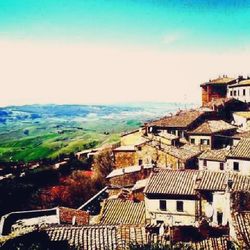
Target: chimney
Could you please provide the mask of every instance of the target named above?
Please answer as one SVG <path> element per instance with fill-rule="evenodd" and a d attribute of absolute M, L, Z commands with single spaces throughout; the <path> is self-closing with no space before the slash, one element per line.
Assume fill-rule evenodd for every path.
<path fill-rule="evenodd" d="M 239 82 L 243 80 L 244 79 L 242 75 L 240 75 L 239 74 L 238 79 Z"/>

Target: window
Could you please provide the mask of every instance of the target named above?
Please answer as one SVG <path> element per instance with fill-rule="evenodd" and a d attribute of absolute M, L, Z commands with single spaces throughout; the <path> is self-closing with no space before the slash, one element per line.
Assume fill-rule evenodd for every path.
<path fill-rule="evenodd" d="M 223 213 L 221 212 L 217 212 L 217 219 L 218 225 L 221 225 L 222 223 L 223 217 Z"/>
<path fill-rule="evenodd" d="M 195 144 L 195 139 L 192 138 L 191 140 L 191 144 Z"/>
<path fill-rule="evenodd" d="M 207 160 L 203 160 L 203 166 L 205 166 L 206 168 L 207 164 Z"/>
<path fill-rule="evenodd" d="M 142 159 L 139 159 L 139 163 L 138 161 L 139 165 L 140 167 L 143 163 Z"/>
<path fill-rule="evenodd" d="M 222 162 L 220 162 L 220 170 L 224 170 L 224 163 Z"/>
<path fill-rule="evenodd" d="M 234 96 L 238 95 L 237 94 L 236 89 L 234 92 Z"/>
<path fill-rule="evenodd" d="M 240 96 L 240 91 L 238 89 L 238 96 Z"/>
<path fill-rule="evenodd" d="M 243 90 L 243 96 L 247 95 L 246 94 L 246 90 L 244 88 Z"/>
<path fill-rule="evenodd" d="M 200 142 L 201 145 L 209 145 L 209 139 L 201 139 Z"/>
<path fill-rule="evenodd" d="M 211 204 L 213 201 L 213 194 L 209 192 L 206 194 L 207 201 Z"/>
<path fill-rule="evenodd" d="M 239 171 L 239 162 L 234 162 L 233 165 L 233 170 L 235 171 Z"/>
<path fill-rule="evenodd" d="M 230 91 L 230 96 L 234 95 L 233 94 L 233 91 Z"/>
<path fill-rule="evenodd" d="M 183 201 L 177 201 L 176 206 L 176 210 L 179 212 L 183 212 L 184 211 L 183 206 Z"/>
<path fill-rule="evenodd" d="M 167 205 L 166 200 L 160 200 L 159 203 L 159 207 L 161 211 L 166 211 L 167 209 Z"/>

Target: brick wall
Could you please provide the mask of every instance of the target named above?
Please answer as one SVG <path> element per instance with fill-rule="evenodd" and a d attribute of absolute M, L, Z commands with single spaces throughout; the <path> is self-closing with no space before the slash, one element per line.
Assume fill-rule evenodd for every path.
<path fill-rule="evenodd" d="M 89 224 L 89 213 L 85 212 L 86 211 L 79 210 L 63 207 L 59 207 L 59 211 L 60 221 L 61 224 L 72 224 L 73 217 L 75 216 L 75 224 L 78 225 L 85 225 Z"/>

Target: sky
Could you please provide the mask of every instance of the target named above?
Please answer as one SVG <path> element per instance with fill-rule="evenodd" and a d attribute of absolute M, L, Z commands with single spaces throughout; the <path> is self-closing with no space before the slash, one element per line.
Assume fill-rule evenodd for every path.
<path fill-rule="evenodd" d="M 226 74 L 234 77 L 250 74 L 249 62 L 250 54 L 250 1 L 213 0 L 209 1 L 194 0 L 56 0 L 5 0 L 0 2 L 0 106 L 42 103 L 56 103 L 60 104 L 73 103 L 78 104 L 99 103 L 146 102 L 200 102 L 200 84 L 218 76 Z"/>

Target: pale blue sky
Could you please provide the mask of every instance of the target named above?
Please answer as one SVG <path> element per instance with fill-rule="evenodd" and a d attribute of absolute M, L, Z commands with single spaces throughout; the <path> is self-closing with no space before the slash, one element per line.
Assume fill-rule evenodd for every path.
<path fill-rule="evenodd" d="M 246 65 L 248 61 L 250 38 L 250 1 L 241 1 L 161 0 L 44 0 L 5 0 L 0 2 L 0 64 L 4 70 L 4 74 L 0 76 L 1 85 L 5 85 L 6 93 L 0 96 L 0 105 L 38 102 L 68 102 L 73 103 L 131 101 L 168 101 L 199 100 L 199 83 L 219 74 L 249 74 Z M 144 88 L 144 84 L 153 85 L 159 89 L 165 88 L 166 93 L 151 93 Z M 82 98 L 78 93 L 69 93 L 69 86 L 84 92 L 88 92 L 90 96 Z M 120 89 L 126 84 L 129 89 L 136 87 L 132 95 L 127 91 L 120 95 Z M 102 89 L 102 95 L 95 96 L 90 94 L 97 89 Z M 169 88 L 173 88 L 173 82 L 176 89 L 169 94 Z"/>

